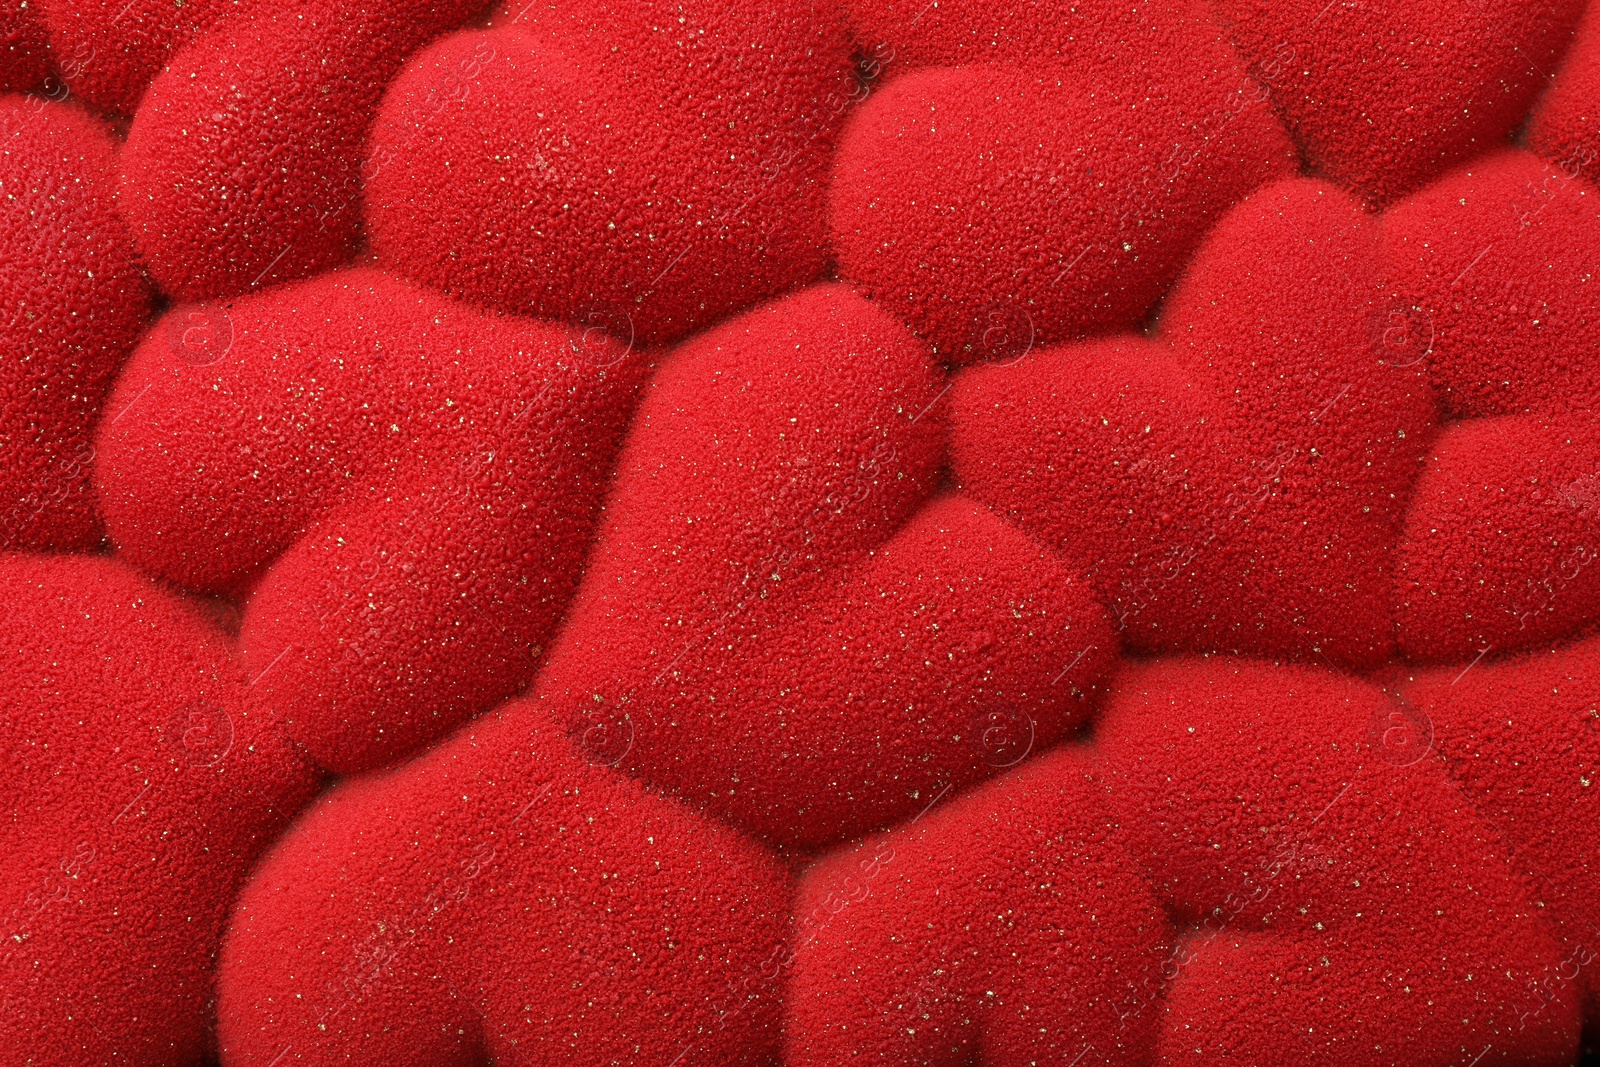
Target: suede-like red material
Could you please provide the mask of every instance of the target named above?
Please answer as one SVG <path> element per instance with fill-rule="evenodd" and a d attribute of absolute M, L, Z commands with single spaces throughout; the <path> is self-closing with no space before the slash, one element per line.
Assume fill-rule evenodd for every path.
<path fill-rule="evenodd" d="M 438 1067 L 1092 1067 L 1552 1067 L 1591 1062 L 1600 1030 L 1600 207 L 1596 5 L 1577 0 L 355 0 L 13 0 L 0 14 L 0 416 L 0 1067 Z"/>

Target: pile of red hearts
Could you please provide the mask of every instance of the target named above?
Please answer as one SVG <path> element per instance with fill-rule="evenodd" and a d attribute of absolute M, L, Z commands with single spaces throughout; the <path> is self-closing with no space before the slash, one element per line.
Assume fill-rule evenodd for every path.
<path fill-rule="evenodd" d="M 11 814 L 0 856 L 0 1064 L 973 1065 L 1570 1065 L 1600 1036 L 1600 373 L 1600 11 L 1579 0 L 514 0 L 28 0 L 0 12 L 0 291 L 8 353 L 0 365 L 0 791 Z"/>

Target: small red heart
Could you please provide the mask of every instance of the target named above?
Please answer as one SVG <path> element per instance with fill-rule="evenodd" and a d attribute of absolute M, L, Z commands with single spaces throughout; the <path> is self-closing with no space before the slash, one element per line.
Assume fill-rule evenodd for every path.
<path fill-rule="evenodd" d="M 1388 571 L 1399 511 L 1432 426 L 1433 400 L 1422 370 L 1386 364 L 1377 337 L 1376 227 L 1349 197 L 1321 183 L 1298 179 L 1269 187 L 1232 211 L 1211 233 L 1171 300 L 1156 338 L 1126 337 L 1044 351 L 1014 364 L 970 370 L 953 390 L 953 458 L 963 488 L 1014 519 L 1091 575 L 1126 630 L 1125 640 L 1139 650 L 1236 650 L 1368 664 L 1392 652 Z"/>
<path fill-rule="evenodd" d="M 806 0 L 798 10 L 697 2 L 687 5 L 663 3 L 526 5 L 491 30 L 462 32 L 419 52 L 389 87 L 373 132 L 365 185 L 366 217 L 380 261 L 415 280 L 508 311 L 572 319 L 620 333 L 624 321 L 647 343 L 667 342 L 741 307 L 814 279 L 825 268 L 824 181 L 834 134 L 850 104 L 848 48 L 841 26 Z"/>
<path fill-rule="evenodd" d="M 1344 0 L 1212 0 L 1253 73 L 1266 86 L 1314 172 L 1349 186 L 1380 206 L 1408 193 L 1459 161 L 1509 139 L 1560 59 L 1584 5 L 1581 0 Z"/>

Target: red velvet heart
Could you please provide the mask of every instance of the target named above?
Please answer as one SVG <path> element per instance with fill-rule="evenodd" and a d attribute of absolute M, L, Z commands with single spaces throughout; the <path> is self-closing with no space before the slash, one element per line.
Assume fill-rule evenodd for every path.
<path fill-rule="evenodd" d="M 287 832 L 241 892 L 220 957 L 218 1035 L 224 1062 L 233 1067 L 378 1063 L 400 1067 L 531 1067 L 556 1063 L 757 1063 L 776 1059 L 781 995 L 770 968 L 783 949 L 791 884 L 781 864 L 746 838 L 575 754 L 562 730 L 529 701 L 509 704 L 403 768 L 350 781 L 330 794 Z"/>
<path fill-rule="evenodd" d="M 143 1066 L 202 1063 L 212 1042 L 215 960 L 231 904 L 251 865 L 316 791 L 319 777 L 279 729 L 250 707 L 246 675 L 224 636 L 184 603 L 117 562 L 79 555 L 48 557 L 2 554 L 0 563 L 0 748 L 0 810 L 7 812 L 0 834 L 0 1060 L 8 1064 L 118 1063 Z"/>
<path fill-rule="evenodd" d="M 1380 206 L 1406 194 L 1471 155 L 1507 141 L 1562 56 L 1585 2 L 1578 0 L 1212 0 L 1254 75 L 1267 86 L 1314 172 L 1350 187 Z"/>
<path fill-rule="evenodd" d="M 668 342 L 743 306 L 813 280 L 826 265 L 823 180 L 850 86 L 847 44 L 836 14 L 816 0 L 787 11 L 756 2 L 615 3 L 610 0 L 563 0 L 518 6 L 491 30 L 457 33 L 418 53 L 390 86 L 372 134 L 365 211 L 379 261 L 396 271 L 470 300 L 513 311 L 603 323 L 615 334 L 627 323 L 646 342 Z"/>
<path fill-rule="evenodd" d="M 801 1067 L 851 1062 L 882 1065 L 1146 1064 L 1161 1022 L 1160 1002 L 1173 931 L 1126 849 L 1127 830 L 1117 825 L 1082 753 L 1059 748 L 998 780 L 958 797 L 928 796 L 938 807 L 892 831 L 828 856 L 804 873 L 793 907 L 797 922 L 786 962 L 792 968 L 787 1009 L 786 1063 Z"/>
<path fill-rule="evenodd" d="M 1154 70 L 1140 61 L 1114 64 L 1096 81 L 1069 64 L 926 69 L 894 80 L 862 106 L 841 139 L 830 196 L 830 223 L 842 274 L 927 339 L 938 355 L 955 364 L 1013 357 L 1021 350 L 995 341 L 996 324 L 1047 344 L 1139 325 L 1175 278 L 1211 223 L 1262 183 L 1293 173 L 1289 141 L 1225 48 L 1220 59 L 1205 50 L 1216 42 L 1199 33 L 1176 61 Z"/>
<path fill-rule="evenodd" d="M 1536 412 L 1600 410 L 1600 369 L 1592 355 L 1600 343 L 1600 295 L 1592 282 L 1600 263 L 1600 193 L 1592 183 L 1600 161 L 1580 153 L 1554 163 L 1522 150 L 1506 150 L 1471 162 L 1392 207 L 1382 217 L 1383 269 L 1395 303 L 1385 333 L 1393 340 L 1407 340 L 1410 354 L 1395 353 L 1397 360 L 1420 360 L 1429 370 L 1446 416 L 1462 418 Z"/>
<path fill-rule="evenodd" d="M 138 266 L 131 237 L 114 208 L 116 149 L 106 129 L 76 107 L 33 97 L 0 97 L 0 184 L 12 209 L 0 215 L 0 307 L 12 309 L 0 324 L 0 405 L 0 547 L 38 550 L 93 549 L 105 535 L 90 479 L 94 461 L 93 432 L 121 361 L 137 342 L 148 316 L 150 297 Z"/>
<path fill-rule="evenodd" d="M 1367 665 L 1384 659 L 1394 648 L 1389 605 L 1390 560 L 1400 508 L 1431 430 L 1433 402 L 1422 370 L 1387 365 L 1377 342 L 1376 228 L 1349 197 L 1315 181 L 1297 180 L 1270 186 L 1231 212 L 1211 233 L 1170 301 L 1155 339 L 1131 337 L 1041 351 L 1007 366 L 973 369 L 954 389 L 952 454 L 962 487 L 1019 523 L 1091 575 L 1136 649 L 1242 650 Z"/>
<path fill-rule="evenodd" d="M 1567 636 L 1599 617 L 1600 568 L 1591 566 L 1600 550 L 1600 440 L 1592 415 L 1600 401 L 1600 377 L 1592 354 L 1600 343 L 1600 304 L 1593 287 L 1600 230 L 1600 195 L 1590 183 L 1594 162 L 1581 153 L 1554 164 L 1528 152 L 1508 150 L 1465 165 L 1392 208 L 1383 218 L 1383 262 L 1395 303 L 1390 330 L 1408 341 L 1400 350 L 1429 370 L 1447 414 L 1463 419 L 1441 434 L 1408 506 L 1397 571 L 1396 614 L 1401 650 L 1419 659 L 1468 659 L 1489 652 L 1524 648 Z"/>
<path fill-rule="evenodd" d="M 251 592 L 240 639 L 258 694 L 323 766 L 343 772 L 370 768 L 410 752 L 517 692 L 528 681 L 572 591 L 600 509 L 605 481 L 645 368 L 643 359 L 601 335 L 529 319 L 487 315 L 374 270 L 360 269 L 328 274 L 219 307 L 179 307 L 147 337 L 120 378 L 116 417 L 100 431 L 97 479 L 113 539 L 125 556 L 186 585 Z"/>
<path fill-rule="evenodd" d="M 1592 415 L 1513 416 L 1468 420 L 1445 429 L 1413 491 L 1397 556 L 1396 618 L 1401 651 L 1419 660 L 1468 660 L 1480 653 L 1526 648 L 1566 637 L 1600 618 L 1600 432 Z"/>
<path fill-rule="evenodd" d="M 599 757 L 782 844 L 818 846 L 913 816 L 930 790 L 982 780 L 1052 742 L 1088 714 L 1090 695 L 1113 660 L 1115 642 L 1087 583 L 1025 536 L 969 499 L 933 496 L 944 457 L 941 371 L 903 325 L 840 285 L 811 288 L 738 318 L 685 344 L 664 362 L 636 414 L 586 578 L 536 688 Z"/>
<path fill-rule="evenodd" d="M 1576 988 L 1555 983 L 1547 1000 L 1529 992 L 1568 957 L 1542 900 L 1510 862 L 1495 821 L 1474 808 L 1444 773 L 1427 718 L 1389 691 L 1320 669 L 1211 658 L 1160 662 L 1121 673 L 1096 734 L 1112 820 L 1127 828 L 1127 848 L 1185 934 L 1172 955 L 1155 1063 L 1181 1065 L 1323 1062 L 1344 1067 L 1465 1063 L 1490 1043 L 1508 1063 L 1571 1064 L 1582 1022 Z"/>
<path fill-rule="evenodd" d="M 1562 964 L 1540 979 L 1539 989 L 1520 999 L 1519 1011 L 1537 1013 L 1544 1002 L 1561 996 L 1567 982 L 1579 986 L 1589 1020 L 1600 1017 L 1600 968 L 1593 966 L 1600 944 L 1600 856 L 1593 831 L 1600 819 L 1600 640 L 1593 638 L 1570 645 L 1543 649 L 1497 664 L 1492 656 L 1465 669 L 1454 666 L 1416 674 L 1401 690 L 1433 732 L 1450 773 L 1474 807 L 1510 843 L 1512 863 L 1536 890 L 1541 912 L 1557 931 L 1563 945 Z"/>
<path fill-rule="evenodd" d="M 286 4 L 257 5 L 246 15 L 224 20 L 179 50 L 150 86 L 134 116 L 123 160 L 120 203 L 150 270 L 165 292 L 181 301 L 219 300 L 310 275 L 348 260 L 359 245 L 362 183 L 374 173 L 363 152 L 382 93 L 410 52 L 482 11 L 488 0 L 416 0 L 353 5 L 337 0 L 295 0 Z M 469 82 L 473 64 L 456 72 Z"/>

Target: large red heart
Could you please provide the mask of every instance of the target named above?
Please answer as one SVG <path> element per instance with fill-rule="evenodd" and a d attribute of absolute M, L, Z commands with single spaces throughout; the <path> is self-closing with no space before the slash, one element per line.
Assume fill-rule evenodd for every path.
<path fill-rule="evenodd" d="M 1341 1067 L 1465 1063 L 1453 1054 L 1493 1043 L 1505 1062 L 1550 1065 L 1570 1061 L 1581 1021 L 1573 968 L 1594 957 L 1583 950 L 1588 844 L 1574 837 L 1584 817 L 1557 812 L 1545 790 L 1576 768 L 1549 745 L 1562 734 L 1540 729 L 1540 768 L 1527 768 L 1506 737 L 1481 761 L 1469 735 L 1455 755 L 1491 802 L 1475 811 L 1430 755 L 1426 717 L 1389 692 L 1318 669 L 1215 658 L 1156 662 L 1121 672 L 1089 753 L 1059 750 L 874 839 L 827 857 L 803 875 L 792 950 L 779 961 L 793 970 L 787 1029 L 788 1059 L 799 1067 L 848 1061 L 878 1064 L 1275 1064 L 1285 1049 Z M 1512 866 L 1498 830 L 1511 821 L 1487 810 L 1508 804 L 1552 818 L 1559 830 Z M 1523 710 L 1538 680 L 1579 681 L 1570 709 L 1595 695 L 1589 676 L 1568 661 L 1501 688 L 1514 715 L 1543 727 L 1560 719 Z M 1473 710 L 1487 719 L 1492 703 L 1475 694 Z M 1554 795 L 1571 804 L 1574 785 Z"/>
<path fill-rule="evenodd" d="M 1512 863 L 1536 890 L 1541 912 L 1561 936 L 1563 967 L 1541 977 L 1540 989 L 1523 999 L 1520 1009 L 1531 1014 L 1561 993 L 1564 983 L 1577 981 L 1589 1020 L 1600 1018 L 1600 976 L 1593 965 L 1600 936 L 1600 854 L 1593 831 L 1600 817 L 1600 639 L 1592 638 L 1566 646 L 1542 649 L 1501 663 L 1471 664 L 1465 671 L 1453 665 L 1410 677 L 1401 690 L 1436 739 L 1450 773 L 1474 807 L 1509 843 Z"/>
<path fill-rule="evenodd" d="M 111 534 L 124 556 L 187 586 L 251 593 L 240 637 L 256 690 L 323 766 L 343 772 L 369 768 L 408 753 L 517 692 L 533 674 L 543 645 L 575 587 L 612 462 L 644 365 L 603 336 L 535 320 L 486 315 L 379 272 L 361 269 L 324 275 L 220 307 L 176 308 L 139 348 L 121 377 L 113 418 L 101 429 L 96 477 Z"/>
<path fill-rule="evenodd" d="M 1313 667 L 1208 658 L 1158 662 L 1122 673 L 1097 734 L 1112 818 L 1128 830 L 1128 849 L 1183 932 L 1172 958 L 1156 1061 L 1169 1067 L 1319 1061 L 1345 1067 L 1465 1063 L 1489 1042 L 1508 1063 L 1570 1064 L 1581 1023 L 1577 990 L 1556 983 L 1546 1003 L 1529 991 L 1568 958 L 1542 899 L 1507 860 L 1507 841 L 1444 774 L 1426 717 L 1389 690 Z"/>
<path fill-rule="evenodd" d="M 1214 229 L 1173 295 L 1155 338 L 1129 337 L 1038 352 L 1011 365 L 970 370 L 954 388 L 952 453 L 962 487 L 1013 518 L 1093 577 L 1136 649 L 1242 650 L 1270 655 L 1320 656 L 1342 663 L 1374 664 L 1394 650 L 1389 607 L 1390 560 L 1399 512 L 1432 425 L 1433 401 L 1421 369 L 1386 365 L 1377 342 L 1376 228 L 1349 197 L 1318 182 L 1298 180 L 1272 185 L 1234 210 Z"/>
<path fill-rule="evenodd" d="M 851 848 L 828 855 L 804 873 L 793 907 L 797 923 L 785 964 L 793 970 L 787 1007 L 786 1062 L 797 1067 L 854 1062 L 910 1067 L 914 1064 L 1145 1064 L 1160 1027 L 1160 1011 L 1147 1010 L 1161 995 L 1172 932 L 1153 892 L 1126 849 L 1128 834 L 1113 818 L 1083 752 L 1064 747 Z"/>
<path fill-rule="evenodd" d="M 1465 165 L 1384 213 L 1382 262 L 1397 304 L 1385 334 L 1407 339 L 1401 350 L 1428 368 L 1447 415 L 1462 419 L 1441 433 L 1411 497 L 1398 557 L 1396 614 L 1401 650 L 1423 659 L 1470 659 L 1476 654 L 1527 647 L 1568 635 L 1597 618 L 1599 508 L 1595 485 L 1600 453 L 1593 415 L 1600 390 L 1593 352 L 1600 341 L 1600 300 L 1592 293 L 1600 228 L 1600 198 L 1590 180 L 1594 160 L 1581 151 L 1555 164 L 1523 151 L 1503 151 Z"/>
<path fill-rule="evenodd" d="M 665 361 L 636 414 L 588 572 L 534 692 L 563 715 L 595 754 L 782 844 L 822 845 L 914 815 L 933 790 L 979 781 L 1054 741 L 1088 714 L 1088 697 L 1113 659 L 1115 641 L 1086 583 L 1032 541 L 969 499 L 934 496 L 944 458 L 941 372 L 904 326 L 840 285 L 809 289 L 738 318 L 684 345 Z"/>
<path fill-rule="evenodd" d="M 842 137 L 830 194 L 830 222 L 841 273 L 925 337 L 941 357 L 960 364 L 1016 354 L 994 340 L 996 325 L 1051 343 L 1137 326 L 1155 306 L 1211 223 L 1258 185 L 1293 173 L 1288 140 L 1224 45 L 1220 58 L 1206 49 L 1219 43 L 1197 32 L 1181 63 L 1155 70 L 1143 63 L 1116 64 L 1094 81 L 1071 65 L 932 68 L 896 79 L 865 103 Z"/>
<path fill-rule="evenodd" d="M 0 307 L 11 309 L 0 322 L 0 345 L 8 355 L 0 364 L 0 506 L 0 546 L 43 550 L 92 549 L 103 537 L 102 521 L 90 483 L 93 429 L 121 361 L 136 342 L 148 316 L 149 295 L 140 274 L 131 237 L 113 208 L 115 153 L 109 133 L 75 107 L 12 96 L 0 102 L 0 180 L 12 209 L 0 216 Z"/>

